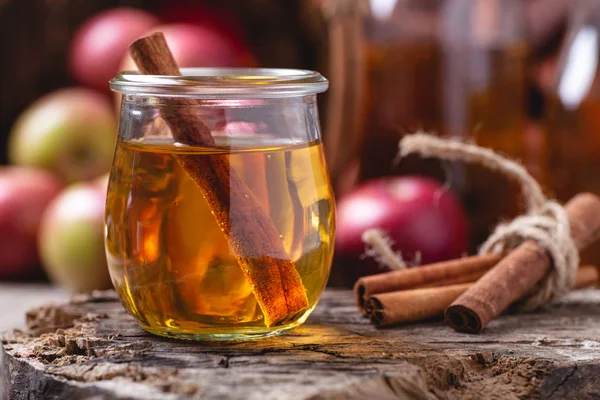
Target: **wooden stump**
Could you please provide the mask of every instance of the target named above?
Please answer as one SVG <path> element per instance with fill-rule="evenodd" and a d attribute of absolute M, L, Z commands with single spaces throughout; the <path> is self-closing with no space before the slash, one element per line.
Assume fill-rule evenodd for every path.
<path fill-rule="evenodd" d="M 504 317 L 495 321 L 480 335 L 459 334 L 436 321 L 381 330 L 377 330 L 359 315 L 350 291 L 327 290 L 314 313 L 305 325 L 284 336 L 264 340 L 232 343 L 199 343 L 162 339 L 145 333 L 123 309 L 112 291 L 74 298 L 68 305 L 45 306 L 28 313 L 27 318 L 31 333 L 15 331 L 4 336 L 2 350 L 4 394 L 6 399 L 185 399 L 208 398 L 258 399 L 355 399 L 362 398 L 383 399 L 488 398 L 507 399 L 530 398 L 556 399 L 575 398 L 600 398 L 600 289 L 575 292 L 539 313 Z"/>

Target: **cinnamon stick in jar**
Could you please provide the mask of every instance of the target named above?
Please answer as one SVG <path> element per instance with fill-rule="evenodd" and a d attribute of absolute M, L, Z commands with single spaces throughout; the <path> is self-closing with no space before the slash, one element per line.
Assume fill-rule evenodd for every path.
<path fill-rule="evenodd" d="M 221 229 L 228 238 L 237 260 L 246 277 L 252 286 L 257 301 L 264 315 L 266 326 L 272 326 L 290 319 L 308 308 L 308 301 L 305 289 L 295 266 L 286 251 L 275 227 L 261 204 L 230 164 L 226 155 L 195 156 L 182 154 L 175 157 L 202 192 Z M 198 101 L 191 99 L 179 98 L 170 100 L 161 111 L 161 115 L 171 130 L 174 140 L 190 146 L 214 147 L 215 143 L 210 130 L 196 115 Z M 130 54 L 142 74 L 180 76 L 180 71 L 169 49 L 162 33 L 159 32 L 138 40 L 130 46 Z"/>
<path fill-rule="evenodd" d="M 407 290 L 379 294 L 369 297 L 366 301 L 365 307 L 367 315 L 374 326 L 381 328 L 404 323 L 408 323 L 443 316 L 447 307 L 474 284 L 473 282 L 463 284 L 443 286 L 434 288 Z M 600 283 L 600 272 L 596 266 L 582 266 L 577 273 L 574 289 L 581 289 L 596 286 Z"/>
<path fill-rule="evenodd" d="M 445 316 L 447 324 L 459 331 L 471 333 L 478 333 L 493 319 L 502 313 L 513 303 L 523 297 L 537 285 L 551 269 L 551 260 L 547 252 L 536 241 L 528 240 L 511 252 L 464 293 L 447 309 Z M 565 209 L 568 215 L 572 237 L 578 248 L 582 248 L 598 237 L 600 230 L 600 198 L 590 193 L 583 193 L 576 196 L 565 205 Z"/>
<path fill-rule="evenodd" d="M 500 255 L 485 255 L 481 256 L 474 256 L 395 271 L 363 277 L 354 284 L 354 291 L 358 307 L 363 315 L 367 315 L 365 304 L 366 299 L 376 294 L 411 289 L 442 286 L 475 281 L 496 264 L 503 257 Z"/>

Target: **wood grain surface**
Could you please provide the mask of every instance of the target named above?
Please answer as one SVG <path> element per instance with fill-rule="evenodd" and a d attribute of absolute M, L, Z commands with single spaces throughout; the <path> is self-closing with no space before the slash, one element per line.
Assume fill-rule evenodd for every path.
<path fill-rule="evenodd" d="M 264 340 L 232 343 L 203 343 L 167 340 L 146 334 L 123 309 L 112 292 L 100 293 L 91 298 L 81 298 L 59 307 L 43 307 L 28 313 L 29 333 L 17 331 L 4 334 L 2 356 L 2 375 L 5 399 L 194 399 L 201 398 L 230 399 L 354 399 L 369 397 L 375 399 L 440 399 L 599 398 L 600 391 L 600 290 L 577 291 L 536 314 L 504 316 L 494 321 L 479 335 L 460 334 L 436 321 L 378 330 L 372 327 L 357 311 L 351 291 L 328 289 L 318 307 L 305 325 L 284 336 Z"/>

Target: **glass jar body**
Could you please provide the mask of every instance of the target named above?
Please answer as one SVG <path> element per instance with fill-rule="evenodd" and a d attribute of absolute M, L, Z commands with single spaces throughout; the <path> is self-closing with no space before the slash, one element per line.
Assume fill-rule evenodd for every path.
<path fill-rule="evenodd" d="M 316 304 L 327 282 L 331 263 L 334 234 L 334 204 L 321 144 L 315 94 L 282 98 L 170 98 L 166 96 L 125 95 L 122 100 L 119 136 L 109 183 L 106 213 L 106 247 L 111 278 L 126 308 L 146 330 L 159 335 L 199 339 L 237 339 L 275 335 L 288 330 L 304 322 Z M 177 135 L 181 118 L 202 120 L 215 142 L 208 144 L 184 142 Z M 290 290 L 305 302 L 290 314 L 273 317 L 290 298 L 278 299 L 283 295 L 289 296 Z"/>

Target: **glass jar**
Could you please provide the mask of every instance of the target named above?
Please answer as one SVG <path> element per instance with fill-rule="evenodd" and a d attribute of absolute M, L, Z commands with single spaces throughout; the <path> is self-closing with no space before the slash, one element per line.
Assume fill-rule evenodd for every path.
<path fill-rule="evenodd" d="M 600 3 L 596 0 L 576 0 L 573 4 L 566 34 L 555 65 L 552 87 L 548 89 L 544 121 L 548 151 L 549 184 L 558 200 L 565 202 L 578 193 L 587 191 L 600 195 L 600 180 L 597 175 L 600 170 L 600 35 Z M 583 262 L 600 263 L 600 246 L 591 246 L 582 254 Z"/>
<path fill-rule="evenodd" d="M 461 195 L 470 217 L 473 249 L 486 238 L 499 219 L 513 216 L 519 211 L 516 188 L 503 178 L 482 169 L 457 163 L 442 165 L 438 161 L 409 157 L 395 164 L 399 140 L 405 135 L 422 130 L 439 135 L 467 139 L 523 161 L 535 172 L 540 169 L 530 164 L 531 155 L 525 145 L 527 70 L 529 47 L 526 41 L 525 13 L 522 0 L 353 0 L 355 8 L 331 7 L 329 23 L 332 73 L 331 89 L 329 96 L 326 143 L 337 194 L 342 195 L 358 182 L 390 175 L 427 175 L 449 183 Z M 337 122 L 338 115 L 353 119 L 344 125 Z M 348 98 L 348 93 L 356 95 L 354 101 Z"/>
<path fill-rule="evenodd" d="M 326 90 L 329 82 L 318 73 L 304 70 L 182 68 L 182 76 L 151 76 L 124 72 L 111 81 L 111 89 L 122 94 L 119 133 L 109 182 L 106 212 L 106 249 L 111 278 L 125 307 L 145 330 L 158 335 L 194 339 L 238 339 L 276 335 L 301 325 L 315 307 L 329 277 L 334 237 L 334 201 L 322 149 L 316 94 Z"/>

